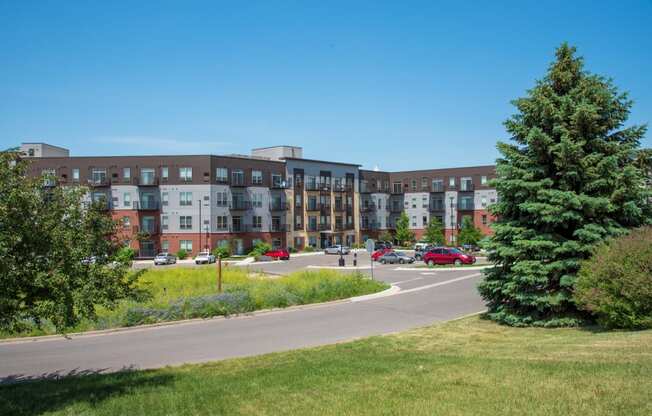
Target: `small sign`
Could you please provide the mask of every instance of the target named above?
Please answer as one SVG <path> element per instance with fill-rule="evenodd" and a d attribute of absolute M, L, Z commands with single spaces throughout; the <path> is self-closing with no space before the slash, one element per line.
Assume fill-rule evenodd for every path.
<path fill-rule="evenodd" d="M 375 241 L 372 239 L 368 239 L 365 244 L 366 246 L 366 251 L 371 254 L 372 253 L 375 251 Z"/>

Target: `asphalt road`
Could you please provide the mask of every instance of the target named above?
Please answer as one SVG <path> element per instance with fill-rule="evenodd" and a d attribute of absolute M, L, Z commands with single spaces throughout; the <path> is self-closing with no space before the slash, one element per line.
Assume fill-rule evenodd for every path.
<path fill-rule="evenodd" d="M 402 290 L 394 295 L 354 302 L 347 301 L 224 319 L 203 320 L 158 327 L 137 329 L 98 335 L 77 336 L 70 339 L 58 338 L 35 341 L 0 343 L 0 383 L 39 378 L 53 378 L 66 375 L 116 371 L 129 368 L 151 368 L 232 358 L 334 343 L 362 337 L 400 331 L 462 316 L 484 310 L 484 305 L 475 288 L 481 276 L 478 270 L 433 271 L 428 269 L 396 270 L 397 266 L 389 265 L 374 266 L 374 277 L 398 286 Z M 308 266 L 329 267 L 337 265 L 338 256 L 315 255 L 295 258 L 288 262 L 275 262 L 249 267 L 275 273 L 285 273 Z M 370 273 L 368 255 L 359 254 L 359 271 Z M 353 255 L 347 257 L 347 266 L 351 266 Z"/>

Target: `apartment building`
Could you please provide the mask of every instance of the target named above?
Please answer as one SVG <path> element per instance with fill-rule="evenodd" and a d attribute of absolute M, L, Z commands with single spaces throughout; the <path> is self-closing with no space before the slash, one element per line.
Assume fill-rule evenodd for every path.
<path fill-rule="evenodd" d="M 376 237 L 384 230 L 392 230 L 401 212 L 406 212 L 417 238 L 421 237 L 431 217 L 438 216 L 444 225 L 447 241 L 454 244 L 463 216 L 470 216 L 483 233 L 491 233 L 489 226 L 493 219 L 486 208 L 496 200 L 496 192 L 487 185 L 496 170 L 491 166 L 400 172 L 382 172 L 359 169 L 361 165 L 303 158 L 303 149 L 295 146 L 281 146 L 253 149 L 251 155 L 112 156 L 106 157 L 70 157 L 67 150 L 43 144 L 46 149 L 55 148 L 56 152 L 24 152 L 24 157 L 31 159 L 31 175 L 49 174 L 57 178 L 51 185 L 88 187 L 88 199 L 102 204 L 120 225 L 119 237 L 128 245 L 137 250 L 140 257 L 152 257 L 158 251 L 175 252 L 182 248 L 192 253 L 228 244 L 237 254 L 245 253 L 259 241 L 265 241 L 275 246 L 301 249 L 307 246 L 323 248 L 333 244 L 352 244 Z"/>

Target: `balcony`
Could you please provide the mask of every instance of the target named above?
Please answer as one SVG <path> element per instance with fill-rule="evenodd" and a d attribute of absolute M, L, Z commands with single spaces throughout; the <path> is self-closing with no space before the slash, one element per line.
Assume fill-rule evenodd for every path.
<path fill-rule="evenodd" d="M 137 210 L 138 211 L 154 211 L 159 209 L 159 202 L 157 201 L 143 200 L 139 201 L 133 201 L 132 203 L 133 209 Z"/>
<path fill-rule="evenodd" d="M 394 205 L 392 204 L 389 209 L 390 213 L 400 213 L 404 210 L 402 205 Z"/>
<path fill-rule="evenodd" d="M 366 204 L 363 202 L 360 207 L 360 212 L 364 212 L 363 213 L 367 212 L 371 212 L 375 211 L 376 208 L 374 203 L 366 203 Z"/>
<path fill-rule="evenodd" d="M 379 227 L 378 223 L 371 221 L 372 222 L 362 223 L 360 229 L 362 230 L 366 230 L 370 231 L 377 230 Z"/>
<path fill-rule="evenodd" d="M 336 221 L 334 229 L 336 231 L 344 231 L 345 228 L 343 223 L 337 223 Z"/>
<path fill-rule="evenodd" d="M 304 187 L 306 191 L 319 191 L 320 189 L 320 184 L 315 182 L 306 182 Z"/>
<path fill-rule="evenodd" d="M 238 211 L 247 210 L 251 209 L 251 201 L 239 200 L 232 200 L 231 204 L 230 205 L 230 210 L 234 211 Z"/>
<path fill-rule="evenodd" d="M 355 226 L 353 222 L 347 222 L 344 227 L 346 230 L 350 230 L 355 229 Z"/>
<path fill-rule="evenodd" d="M 439 201 L 435 203 L 434 203 L 431 201 L 428 207 L 429 212 L 441 212 L 445 211 L 445 207 L 443 201 Z"/>
<path fill-rule="evenodd" d="M 319 225 L 317 224 L 311 224 L 309 223 L 306 228 L 307 228 L 307 231 L 311 232 L 318 231 L 319 229 Z"/>
<path fill-rule="evenodd" d="M 332 228 L 330 223 L 319 223 L 317 227 L 319 231 L 328 231 Z"/>
<path fill-rule="evenodd" d="M 474 205 L 473 201 L 464 201 L 462 200 L 458 202 L 458 207 L 457 205 L 458 210 L 465 211 L 469 211 L 474 210 Z"/>
<path fill-rule="evenodd" d="M 459 192 L 473 192 L 474 190 L 474 185 L 473 183 L 469 181 L 470 182 L 462 182 L 460 188 Z"/>
<path fill-rule="evenodd" d="M 287 203 L 283 202 L 276 202 L 272 201 L 270 204 L 270 210 L 273 211 L 284 211 L 288 210 L 288 206 Z"/>
<path fill-rule="evenodd" d="M 331 205 L 329 204 L 320 204 L 320 212 L 324 214 L 330 214 L 331 210 Z"/>
<path fill-rule="evenodd" d="M 333 191 L 336 192 L 349 192 L 353 191 L 353 185 L 351 184 L 340 184 L 336 185 L 333 185 Z"/>
<path fill-rule="evenodd" d="M 157 177 L 147 176 L 142 177 L 142 175 L 140 178 L 136 178 L 136 183 L 140 186 L 158 186 L 159 182 L 159 181 Z"/>
<path fill-rule="evenodd" d="M 334 211 L 337 212 L 344 212 L 346 209 L 344 205 L 342 204 L 335 204 L 334 207 Z"/>
<path fill-rule="evenodd" d="M 303 229 L 303 224 L 299 224 L 301 223 L 297 224 L 294 224 L 294 227 L 293 227 L 295 231 L 302 231 Z"/>
<path fill-rule="evenodd" d="M 111 183 L 108 177 L 102 177 L 100 178 L 90 179 L 89 178 L 87 182 L 89 187 L 97 188 L 98 187 L 106 187 L 110 186 Z"/>
<path fill-rule="evenodd" d="M 141 224 L 141 226 L 139 227 L 133 227 L 137 229 L 138 229 L 137 234 L 146 235 L 150 235 L 148 236 L 160 234 L 159 233 L 159 227 L 155 225 L 147 225 Z"/>
<path fill-rule="evenodd" d="M 271 189 L 286 189 L 288 188 L 285 182 L 283 181 L 279 182 L 272 182 L 272 184 L 270 186 Z"/>
<path fill-rule="evenodd" d="M 441 193 L 445 192 L 443 184 L 435 184 L 437 185 L 433 185 L 430 192 L 433 193 Z"/>
<path fill-rule="evenodd" d="M 233 187 L 246 187 L 246 183 L 245 182 L 244 177 L 232 177 L 230 185 Z"/>
<path fill-rule="evenodd" d="M 321 209 L 320 204 L 307 204 L 306 207 L 306 211 L 311 212 L 319 211 Z"/>
<path fill-rule="evenodd" d="M 287 224 L 276 224 L 272 223 L 270 229 L 271 232 L 286 232 L 288 231 L 288 227 Z"/>

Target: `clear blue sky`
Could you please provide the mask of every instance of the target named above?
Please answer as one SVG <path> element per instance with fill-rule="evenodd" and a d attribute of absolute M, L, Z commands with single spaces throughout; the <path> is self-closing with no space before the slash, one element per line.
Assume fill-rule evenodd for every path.
<path fill-rule="evenodd" d="M 502 123 L 513 111 L 510 100 L 523 94 L 545 71 L 556 46 L 565 40 L 577 46 L 590 71 L 612 77 L 636 102 L 631 117 L 631 123 L 652 122 L 652 2 L 527 1 L 457 5 L 452 2 L 293 2 L 97 1 L 37 2 L 4 0 L 0 4 L 0 144 L 4 148 L 32 139 L 69 147 L 73 155 L 248 153 L 250 148 L 280 144 L 303 145 L 305 157 L 354 162 L 390 170 L 490 164 L 496 159 L 495 141 L 507 138 Z M 651 132 L 642 144 L 652 148 Z"/>

